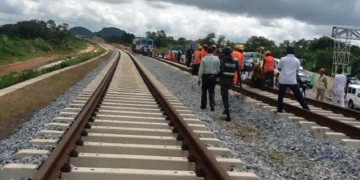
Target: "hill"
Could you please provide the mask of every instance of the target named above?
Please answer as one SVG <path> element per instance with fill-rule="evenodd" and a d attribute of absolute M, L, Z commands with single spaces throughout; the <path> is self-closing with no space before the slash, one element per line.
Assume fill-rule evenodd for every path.
<path fill-rule="evenodd" d="M 73 35 L 77 35 L 89 37 L 95 41 L 102 43 L 114 43 L 123 44 L 129 46 L 131 46 L 132 42 L 135 37 L 135 35 L 131 33 L 127 33 L 126 31 L 113 27 L 108 27 L 104 28 L 97 32 L 92 32 L 86 28 L 82 27 L 74 27 L 70 29 L 70 33 Z"/>
<path fill-rule="evenodd" d="M 92 38 L 94 36 L 93 32 L 92 32 L 88 29 L 83 27 L 77 26 L 79 27 L 74 27 L 69 30 L 72 35 L 79 35 L 88 37 Z"/>
<path fill-rule="evenodd" d="M 90 39 L 93 41 L 100 43 L 106 43 L 102 38 L 97 36 L 94 36 Z"/>
<path fill-rule="evenodd" d="M 98 32 L 93 33 L 98 36 L 104 37 L 108 37 L 115 36 L 120 37 L 124 35 L 125 33 L 126 32 L 122 30 L 114 27 L 107 27 L 109 28 L 104 28 Z"/>

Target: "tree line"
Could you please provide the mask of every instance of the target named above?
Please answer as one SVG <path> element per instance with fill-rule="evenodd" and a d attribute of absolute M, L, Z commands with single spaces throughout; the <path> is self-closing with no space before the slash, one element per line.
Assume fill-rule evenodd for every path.
<path fill-rule="evenodd" d="M 51 43 L 57 44 L 61 44 L 68 41 L 72 36 L 71 35 L 69 31 L 69 25 L 65 23 L 60 24 L 56 24 L 55 21 L 51 20 L 46 21 L 34 19 L 34 20 L 25 21 L 21 21 L 14 24 L 5 24 L 1 26 L 0 27 L 0 35 L 5 35 L 9 38 L 32 39 L 40 38 L 47 41 L 51 41 Z"/>
<path fill-rule="evenodd" d="M 99 36 L 99 37 L 103 38 L 104 41 L 108 43 L 114 43 L 123 44 L 123 45 L 131 47 L 133 40 L 136 36 L 134 34 L 125 32 L 122 36 L 117 36 L 113 35 L 109 37 L 105 37 Z"/>
<path fill-rule="evenodd" d="M 258 47 L 262 46 L 271 51 L 273 56 L 276 58 L 281 58 L 285 52 L 285 47 L 292 46 L 295 48 L 296 56 L 300 59 L 305 59 L 303 66 L 306 70 L 317 71 L 321 68 L 324 68 L 329 76 L 331 73 L 334 48 L 334 41 L 332 38 L 324 36 L 313 39 L 304 39 L 289 41 L 291 40 L 286 40 L 279 44 L 276 44 L 273 40 L 259 36 L 252 36 L 245 42 L 241 43 L 232 41 L 228 39 L 223 35 L 216 36 L 216 33 L 209 33 L 205 37 L 195 40 L 200 44 L 206 44 L 211 45 L 215 44 L 219 47 L 224 41 L 228 46 L 232 47 L 236 44 L 243 44 L 246 52 L 255 52 Z M 171 36 L 168 36 L 164 30 L 154 32 L 150 31 L 146 32 L 146 37 L 154 39 L 154 44 L 161 50 L 174 49 L 178 49 L 185 51 L 186 46 L 191 42 L 185 38 L 181 37 L 177 39 Z M 350 64 L 352 68 L 352 75 L 356 75 L 360 76 L 360 47 L 353 45 L 351 48 Z M 312 68 L 314 64 L 316 68 Z"/>
<path fill-rule="evenodd" d="M 82 48 L 86 46 L 86 42 L 79 40 L 70 34 L 69 25 L 65 23 L 57 24 L 52 20 L 45 21 L 41 20 L 34 19 L 27 21 L 22 21 L 12 24 L 5 24 L 0 26 L 0 64 L 20 60 L 24 60 L 29 59 L 34 57 L 40 53 L 50 52 L 63 53 L 67 53 L 79 48 Z"/>

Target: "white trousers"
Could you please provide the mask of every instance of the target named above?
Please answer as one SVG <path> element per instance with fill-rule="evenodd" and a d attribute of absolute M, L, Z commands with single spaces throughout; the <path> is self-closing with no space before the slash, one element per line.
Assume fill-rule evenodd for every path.
<path fill-rule="evenodd" d="M 333 95 L 332 102 L 334 105 L 338 105 L 337 101 L 340 100 L 340 105 L 341 107 L 345 107 L 344 98 L 345 94 L 344 96 L 344 90 L 339 90 L 341 91 L 337 90 L 339 91 L 335 91 Z"/>

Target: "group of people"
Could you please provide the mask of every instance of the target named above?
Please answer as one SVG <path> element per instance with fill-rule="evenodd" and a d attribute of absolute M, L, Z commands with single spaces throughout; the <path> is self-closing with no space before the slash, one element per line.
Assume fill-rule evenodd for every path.
<path fill-rule="evenodd" d="M 224 108 L 223 114 L 226 115 L 225 121 L 231 121 L 231 118 L 229 110 L 229 100 L 228 102 L 229 91 L 232 87 L 233 84 L 238 85 L 242 88 L 241 70 L 244 66 L 244 62 L 243 58 L 244 48 L 242 45 L 235 45 L 234 50 L 224 44 L 223 43 L 218 50 L 215 44 L 210 48 L 205 44 L 202 46 L 198 46 L 197 51 L 194 52 L 191 47 L 186 53 L 186 63 L 189 68 L 193 56 L 192 75 L 198 75 L 198 84 L 202 89 L 201 104 L 200 109 L 206 109 L 207 103 L 207 92 L 209 95 L 210 107 L 211 111 L 215 111 L 215 88 L 217 80 L 219 78 L 221 89 L 221 95 Z M 295 52 L 294 47 L 287 47 L 285 56 L 281 58 L 277 66 L 274 65 L 274 56 L 272 58 L 270 50 L 265 52 L 265 58 L 263 62 L 262 71 L 264 71 L 264 79 L 268 80 L 268 86 L 273 87 L 274 85 L 274 71 L 279 72 L 277 74 L 278 98 L 277 113 L 283 113 L 283 100 L 288 89 L 290 89 L 303 109 L 310 110 L 301 91 L 297 81 L 297 72 L 300 67 L 300 60 L 294 56 Z M 343 102 L 346 84 L 343 80 L 347 78 L 342 73 L 342 69 L 338 68 L 338 73 L 335 77 L 334 86 L 334 96 L 340 99 L 341 106 L 345 107 Z M 321 69 L 317 87 L 318 90 L 316 98 L 322 100 L 324 92 L 323 90 L 327 88 L 327 82 L 324 76 L 325 70 Z"/>
<path fill-rule="evenodd" d="M 210 48 L 205 44 L 202 46 L 198 45 L 197 51 L 193 52 L 192 47 L 187 51 L 186 56 L 186 63 L 189 68 L 190 66 L 193 53 L 194 55 L 192 67 L 192 75 L 197 75 L 199 79 L 198 84 L 202 86 L 201 109 L 206 109 L 207 103 L 207 92 L 209 95 L 210 107 L 211 111 L 215 111 L 215 88 L 217 80 L 219 78 L 221 89 L 221 94 L 224 107 L 223 115 L 226 115 L 225 121 L 231 121 L 228 98 L 229 94 L 229 89 L 231 89 L 233 84 L 238 84 L 242 87 L 241 83 L 240 72 L 243 65 L 243 51 L 244 49 L 242 45 L 236 45 L 233 51 L 230 47 L 226 47 L 226 44 L 222 44 L 219 50 L 215 44 Z"/>
<path fill-rule="evenodd" d="M 341 107 L 345 107 L 345 99 L 346 91 L 348 83 L 348 80 L 345 74 L 343 74 L 343 70 L 340 66 L 335 73 L 337 73 L 334 78 L 332 94 L 333 95 L 332 102 L 334 105 L 338 105 L 338 100 L 340 101 L 340 105 Z M 325 74 L 325 69 L 321 68 L 319 71 L 320 76 L 319 77 L 316 83 L 316 95 L 315 99 L 317 100 L 324 101 L 325 93 L 325 92 L 328 88 L 328 81 Z"/>
<path fill-rule="evenodd" d="M 209 93 L 209 98 L 211 111 L 215 111 L 215 87 L 217 78 L 219 78 L 221 89 L 221 94 L 224 107 L 225 121 L 231 121 L 228 98 L 229 90 L 235 83 L 242 87 L 241 76 L 241 72 L 240 72 L 244 65 L 243 56 L 244 47 L 241 45 L 236 45 L 233 50 L 224 44 L 217 50 L 215 44 L 211 49 L 205 44 L 202 46 L 198 46 L 198 50 L 194 52 L 194 57 L 193 61 L 192 74 L 198 76 L 198 86 L 202 85 L 201 109 L 206 109 L 207 101 L 207 93 Z M 289 46 L 285 57 L 281 58 L 277 68 L 280 71 L 278 79 L 279 84 L 278 105 L 277 110 L 278 114 L 283 112 L 283 100 L 287 87 L 292 91 L 303 108 L 309 110 L 309 108 L 305 100 L 300 91 L 297 81 L 297 71 L 300 67 L 300 60 L 294 56 L 294 48 Z M 273 86 L 274 73 L 275 69 L 274 64 L 274 58 L 272 57 L 270 52 L 266 52 L 266 57 L 264 61 L 263 70 L 267 79 L 270 79 L 270 86 Z M 187 56 L 187 66 L 190 66 L 191 57 L 188 49 Z"/>

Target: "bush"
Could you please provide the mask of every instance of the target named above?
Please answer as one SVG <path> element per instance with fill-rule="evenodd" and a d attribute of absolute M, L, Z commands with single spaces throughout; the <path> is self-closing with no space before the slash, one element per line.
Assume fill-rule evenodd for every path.
<path fill-rule="evenodd" d="M 100 55 L 104 53 L 105 49 L 101 48 L 100 46 L 96 45 L 96 48 L 98 48 L 98 52 L 92 52 L 82 55 L 71 60 L 67 60 L 62 62 L 61 63 L 54 66 L 49 67 L 41 69 L 42 70 L 34 69 L 25 70 L 21 72 L 14 72 L 1 76 L 0 77 L 0 89 L 2 89 L 11 86 L 15 84 L 20 83 L 25 81 L 39 76 L 47 73 L 61 69 L 84 62 Z"/>

